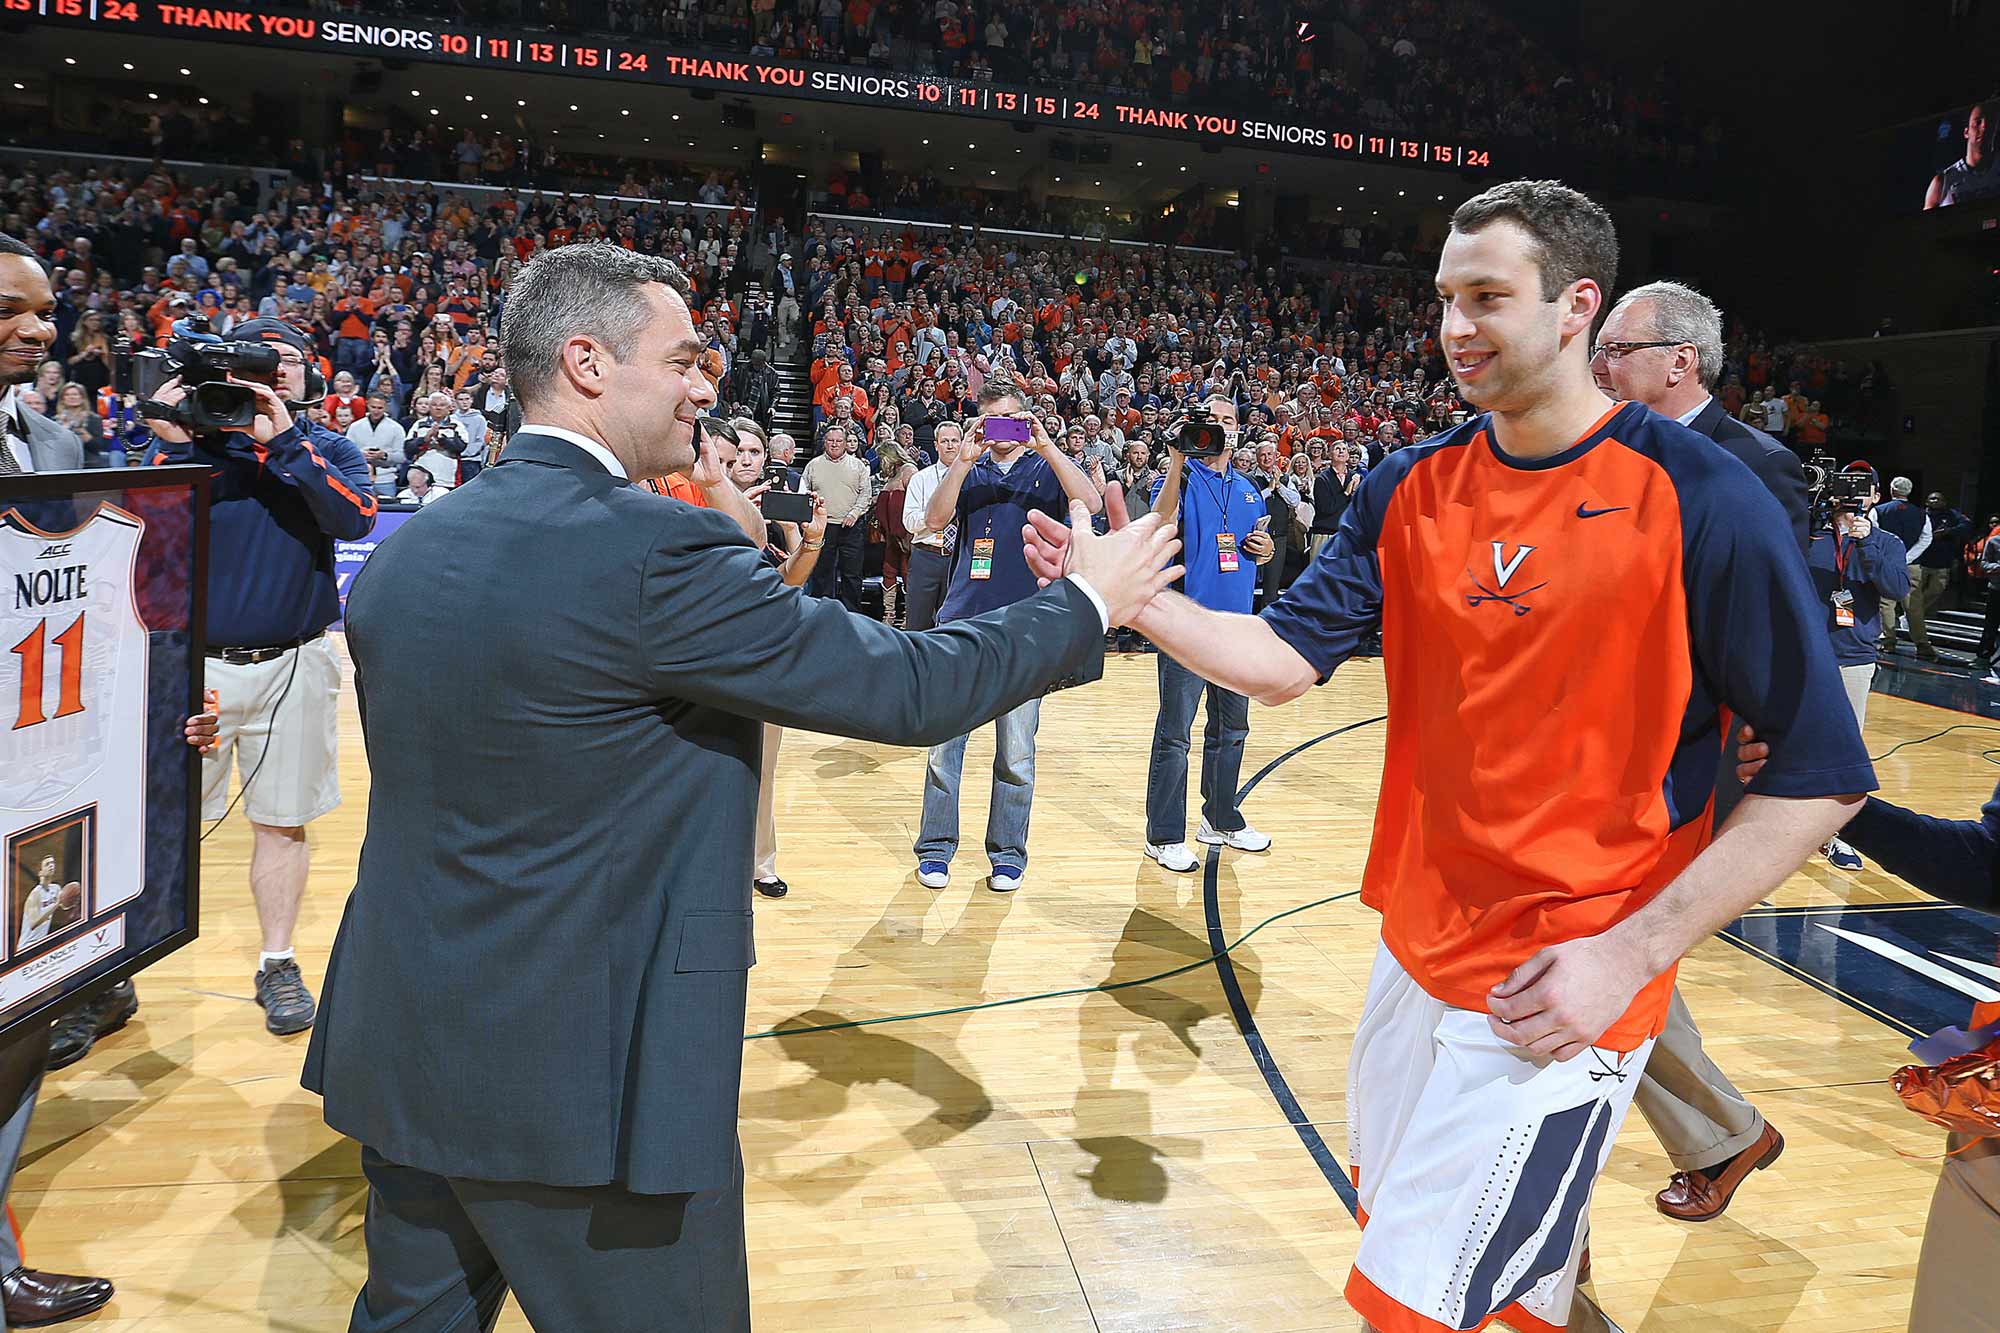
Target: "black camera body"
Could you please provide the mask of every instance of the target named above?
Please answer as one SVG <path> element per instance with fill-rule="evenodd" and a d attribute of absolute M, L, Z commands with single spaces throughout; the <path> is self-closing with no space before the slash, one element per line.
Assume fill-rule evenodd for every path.
<path fill-rule="evenodd" d="M 1875 480 L 1872 474 L 1858 471 L 1831 473 L 1824 484 L 1821 499 L 1833 512 L 1854 514 L 1865 513 L 1869 506 L 1869 499 L 1875 488 Z"/>
<path fill-rule="evenodd" d="M 192 316 L 174 323 L 172 340 L 163 348 L 134 351 L 127 341 L 118 345 L 119 383 L 140 399 L 139 408 L 143 417 L 173 424 L 197 436 L 215 436 L 234 431 L 248 431 L 257 417 L 257 396 L 248 386 L 229 382 L 231 376 L 274 381 L 280 365 L 278 348 L 266 343 L 226 340 L 211 333 L 206 317 Z M 187 393 L 179 403 L 166 405 L 153 398 L 162 385 L 177 378 Z"/>
<path fill-rule="evenodd" d="M 1220 456 L 1230 451 L 1225 426 L 1206 409 L 1195 409 L 1170 427 L 1170 446 L 1184 456 L 1205 458 Z"/>

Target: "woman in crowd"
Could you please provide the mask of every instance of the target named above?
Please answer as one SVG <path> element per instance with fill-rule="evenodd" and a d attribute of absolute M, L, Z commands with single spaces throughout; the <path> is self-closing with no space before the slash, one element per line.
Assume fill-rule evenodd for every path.
<path fill-rule="evenodd" d="M 104 318 L 98 311 L 86 311 L 72 337 L 73 352 L 67 359 L 68 375 L 71 381 L 81 384 L 92 401 L 111 380 L 113 358 L 110 340 L 104 329 Z"/>
<path fill-rule="evenodd" d="M 59 391 L 53 415 L 55 420 L 75 435 L 83 448 L 86 468 L 107 466 L 102 420 L 95 408 L 95 398 L 79 383 L 73 381 L 63 385 Z"/>
<path fill-rule="evenodd" d="M 1365 471 L 1355 463 L 1353 448 L 1344 440 L 1335 440 L 1332 444 L 1327 465 L 1316 477 L 1312 490 L 1314 508 L 1310 553 L 1314 558 L 1336 530 Z"/>

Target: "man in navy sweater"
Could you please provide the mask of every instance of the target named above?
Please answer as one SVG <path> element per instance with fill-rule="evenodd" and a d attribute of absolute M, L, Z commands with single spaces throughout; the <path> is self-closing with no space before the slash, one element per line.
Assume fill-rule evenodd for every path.
<path fill-rule="evenodd" d="M 2000 1249 L 2000 1139 L 1952 1134 L 1928 1215 L 1911 1308 L 1909 1333 L 1953 1333 L 1990 1326 L 1993 1313 L 2000 1305 L 2000 1272 L 1990 1260 Z M 1925 893 L 1984 913 L 2000 913 L 2000 786 L 1973 820 L 1948 820 L 1920 814 L 1871 796 L 1843 831 L 1843 838 L 1875 860 L 1882 869 Z M 1744 727 L 1740 753 L 1742 778 L 1747 783 L 1771 752 Z"/>
<path fill-rule="evenodd" d="M 341 668 L 324 631 L 341 613 L 332 555 L 335 540 L 359 540 L 373 528 L 377 509 L 367 461 L 355 443 L 292 412 L 304 404 L 311 343 L 301 331 L 277 319 L 256 319 L 237 327 L 231 338 L 271 343 L 281 359 L 274 384 L 243 381 L 256 395 L 258 416 L 248 431 L 198 438 L 168 421 L 151 419 L 151 464 L 202 463 L 212 468 L 206 678 L 221 693 L 218 745 L 204 757 L 202 817 L 218 821 L 226 815 L 232 757 L 242 777 L 241 798 L 253 832 L 250 878 L 263 939 L 254 990 L 272 1033 L 302 1032 L 314 1022 L 317 1007 L 295 961 L 292 939 L 309 870 L 305 825 L 339 806 L 336 723 Z M 169 406 L 186 396 L 178 381 L 168 381 L 154 399 Z"/>
<path fill-rule="evenodd" d="M 1827 629 L 1858 726 L 1864 727 L 1870 690 L 1877 669 L 1876 644 L 1882 629 L 1882 606 L 1910 596 L 1911 582 L 1905 546 L 1895 534 L 1873 524 L 1868 517 L 1880 495 L 1872 490 L 1858 511 L 1838 511 L 1829 526 L 1814 533 L 1806 558 L 1817 591 L 1826 608 Z M 1831 864 L 1852 871 L 1862 868 L 1862 857 L 1837 836 L 1823 849 Z"/>
<path fill-rule="evenodd" d="M 1873 516 L 1877 525 L 1894 535 L 1904 544 L 1913 585 L 1917 563 L 1930 546 L 1933 537 L 1929 516 L 1924 508 L 1912 503 L 1913 483 L 1908 477 L 1896 477 L 1891 484 L 1891 500 L 1881 505 Z M 1925 619 L 1926 608 L 1921 598 L 1907 594 L 1891 599 L 1884 616 L 1878 642 L 1879 656 L 1893 657 L 1896 644 L 1896 626 L 1899 607 L 1907 601 L 1910 631 L 1919 659 L 1937 661 L 1938 656 L 1928 637 Z"/>

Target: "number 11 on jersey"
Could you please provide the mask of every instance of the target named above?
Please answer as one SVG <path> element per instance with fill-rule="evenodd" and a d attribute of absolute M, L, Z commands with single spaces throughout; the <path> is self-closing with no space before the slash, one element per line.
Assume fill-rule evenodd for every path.
<path fill-rule="evenodd" d="M 37 623 L 34 630 L 10 650 L 21 659 L 21 692 L 17 717 L 12 729 L 19 730 L 37 725 L 51 719 L 44 711 L 44 694 L 48 620 Z M 85 711 L 81 696 L 82 654 L 86 613 L 79 613 L 69 627 L 52 638 L 59 652 L 59 697 L 54 719 L 71 716 Z"/>

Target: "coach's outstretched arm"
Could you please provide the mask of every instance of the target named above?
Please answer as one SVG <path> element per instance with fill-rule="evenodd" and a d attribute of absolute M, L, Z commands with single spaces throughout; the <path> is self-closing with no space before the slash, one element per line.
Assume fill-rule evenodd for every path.
<path fill-rule="evenodd" d="M 677 508 L 664 516 L 639 586 L 654 685 L 663 699 L 679 699 L 782 725 L 907 746 L 936 744 L 964 734 L 1071 675 L 1101 676 L 1105 629 L 1123 624 L 1181 572 L 1172 562 L 1179 545 L 1169 528 L 1150 518 L 1102 538 L 1090 532 L 1087 505 L 1072 503 L 1073 521 L 1080 524 L 1070 576 L 1009 607 L 920 634 L 907 634 L 791 587 L 718 514 Z"/>
<path fill-rule="evenodd" d="M 1288 702 L 1329 677 L 1379 627 L 1382 591 L 1375 549 L 1383 506 L 1391 489 L 1386 467 L 1364 480 L 1333 538 L 1280 602 L 1256 616 L 1212 611 L 1177 593 L 1164 592 L 1130 623 L 1175 661 L 1205 679 L 1270 706 Z M 1070 567 L 1070 530 L 1040 514 L 1032 514 L 1023 535 L 1030 569 L 1045 581 L 1058 577 Z M 1107 489 L 1106 510 L 1115 531 L 1126 521 L 1122 494 L 1115 487 Z M 1195 552 L 1189 559 L 1215 558 L 1212 552 Z"/>

